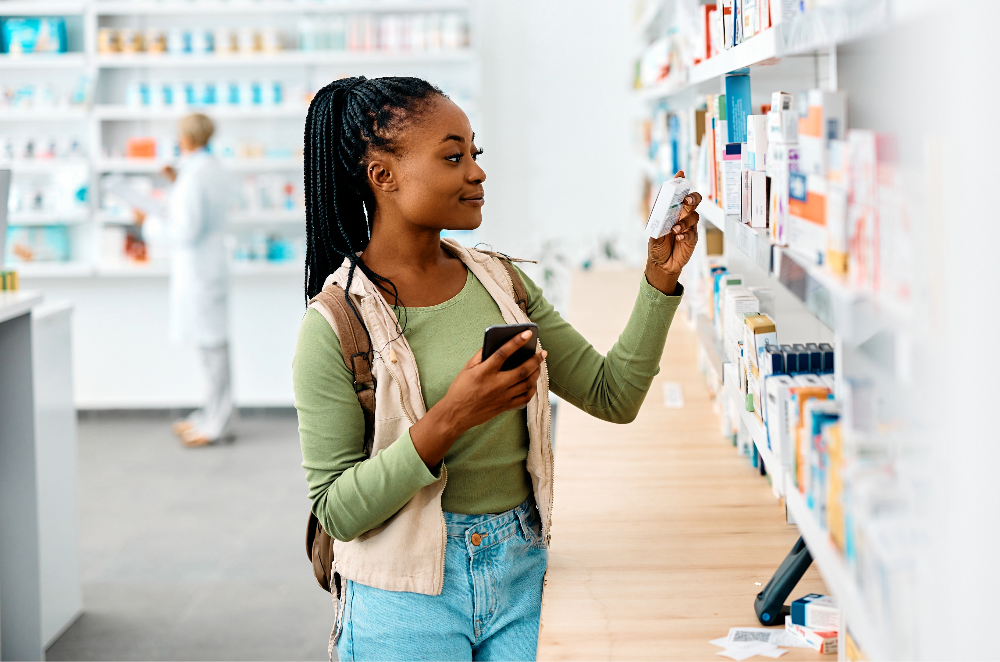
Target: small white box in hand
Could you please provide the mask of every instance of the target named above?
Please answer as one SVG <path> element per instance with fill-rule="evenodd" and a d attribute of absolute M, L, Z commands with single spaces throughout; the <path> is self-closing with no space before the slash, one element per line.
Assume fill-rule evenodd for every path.
<path fill-rule="evenodd" d="M 691 192 L 691 186 L 688 180 L 684 178 L 675 178 L 662 183 L 647 221 L 646 232 L 647 236 L 654 239 L 658 239 L 669 233 L 678 220 L 685 197 Z"/>

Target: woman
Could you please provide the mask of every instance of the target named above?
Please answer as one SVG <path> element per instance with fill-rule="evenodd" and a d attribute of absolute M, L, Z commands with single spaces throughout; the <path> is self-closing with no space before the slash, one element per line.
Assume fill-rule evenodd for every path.
<path fill-rule="evenodd" d="M 368 332 L 374 353 L 375 401 L 374 443 L 370 455 L 365 450 L 365 423 L 354 381 L 324 307 L 314 302 L 303 317 L 294 364 L 294 382 L 303 456 L 314 514 L 335 540 L 333 570 L 345 580 L 333 636 L 340 659 L 535 659 L 545 569 L 553 488 L 547 386 L 562 398 L 601 419 L 624 423 L 633 420 L 657 370 L 668 327 L 684 290 L 677 280 L 697 241 L 697 193 L 689 197 L 674 233 L 649 244 L 649 259 L 632 316 L 616 346 L 604 358 L 553 309 L 537 286 L 518 271 L 527 291 L 526 317 L 511 295 L 511 281 L 495 256 L 440 240 L 441 230 L 471 230 L 481 225 L 485 174 L 476 159 L 481 153 L 466 115 L 436 88 L 418 78 L 359 78 L 336 81 L 319 92 L 311 105 L 306 128 L 307 263 L 306 296 L 313 299 L 328 283 L 338 284 Z M 486 361 L 480 359 L 485 327 L 528 320 L 539 325 L 539 351 L 518 369 L 501 373 L 498 366 L 527 339 L 518 336 Z"/>
<path fill-rule="evenodd" d="M 146 230 L 154 236 L 158 235 L 169 243 L 171 250 L 170 281 L 170 312 L 171 338 L 174 343 L 194 345 L 199 351 L 206 382 L 205 405 L 186 420 L 175 423 L 173 429 L 185 447 L 197 447 L 232 438 L 233 405 L 231 396 L 228 342 L 228 274 L 224 239 L 227 205 L 227 183 L 224 172 L 207 148 L 214 130 L 213 122 L 204 114 L 192 114 L 182 119 L 178 126 L 181 159 L 177 169 L 167 166 L 162 173 L 173 185 L 169 200 L 169 215 L 168 219 L 150 218 Z M 136 220 L 141 224 L 145 218 L 136 210 Z"/>

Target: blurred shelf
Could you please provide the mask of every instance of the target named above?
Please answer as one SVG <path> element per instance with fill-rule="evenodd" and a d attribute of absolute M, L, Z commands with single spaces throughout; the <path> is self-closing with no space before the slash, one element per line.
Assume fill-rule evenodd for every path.
<path fill-rule="evenodd" d="M 641 37 L 652 24 L 660 13 L 664 4 L 663 0 L 650 0 L 646 5 L 643 13 L 638 19 L 633 27 L 633 33 Z"/>
<path fill-rule="evenodd" d="M 418 53 L 353 52 L 329 51 L 296 51 L 292 50 L 250 55 L 216 55 L 212 54 L 175 56 L 171 55 L 125 54 L 97 55 L 96 64 L 102 68 L 193 68 L 216 67 L 250 67 L 363 64 L 367 65 L 390 64 L 434 64 L 471 62 L 476 54 L 471 48 L 461 50 Z"/>
<path fill-rule="evenodd" d="M 230 262 L 230 271 L 232 275 L 290 275 L 301 276 L 304 272 L 304 264 L 297 262 L 279 262 L 234 260 Z"/>
<path fill-rule="evenodd" d="M 55 108 L 33 109 L 6 109 L 0 110 L 0 122 L 21 122 L 85 120 L 88 116 L 85 108 Z"/>
<path fill-rule="evenodd" d="M 362 12 L 370 13 L 395 12 L 417 13 L 469 9 L 471 5 L 469 0 L 430 0 L 426 2 L 414 2 L 410 0 L 385 0 L 374 2 L 366 2 L 357 0 L 330 2 L 322 2 L 315 0 L 262 0 L 251 2 L 244 0 L 233 0 L 226 2 L 215 0 L 205 0 L 197 2 L 132 0 L 128 1 L 100 0 L 92 4 L 97 15 L 235 15 L 286 14 L 291 12 L 310 13 L 339 13 Z"/>
<path fill-rule="evenodd" d="M 35 225 L 69 225 L 83 223 L 89 218 L 88 210 L 76 210 L 69 212 L 35 211 L 28 211 L 8 212 L 8 225 L 14 226 Z"/>
<path fill-rule="evenodd" d="M 723 368 L 724 372 L 723 384 L 724 388 L 731 398 L 739 411 L 742 422 L 748 429 L 759 454 L 765 466 L 772 475 L 772 479 L 779 480 L 779 491 L 783 493 L 783 482 L 780 481 L 781 467 L 775 463 L 774 457 L 770 450 L 766 431 L 762 424 L 757 419 L 754 413 L 746 411 L 746 404 L 745 397 L 740 393 L 735 372 L 735 366 L 731 363 L 726 363 Z"/>
<path fill-rule="evenodd" d="M 71 53 L 53 54 L 43 53 L 41 54 L 30 54 L 14 55 L 4 54 L 0 55 L 0 69 L 48 69 L 83 68 L 86 62 L 84 55 L 80 53 Z"/>
<path fill-rule="evenodd" d="M 96 119 L 110 121 L 133 121 L 162 120 L 171 121 L 179 119 L 192 112 L 201 112 L 209 115 L 214 119 L 249 119 L 305 118 L 308 110 L 307 106 L 287 104 L 278 106 L 245 107 L 221 105 L 198 106 L 194 107 L 183 106 L 171 107 L 132 107 L 121 105 L 95 105 L 91 114 Z"/>
<path fill-rule="evenodd" d="M 37 1 L 31 0 L 6 0 L 0 3 L 0 16 L 6 17 L 17 16 L 61 16 L 83 14 L 87 3 L 83 0 L 41 0 Z"/>
<path fill-rule="evenodd" d="M 42 302 L 43 298 L 41 292 L 29 290 L 19 290 L 15 291 L 0 291 L 0 322 L 4 322 L 15 317 L 22 315 L 30 311 L 32 307 Z"/>
<path fill-rule="evenodd" d="M 883 645 L 876 635 L 875 623 L 849 570 L 843 556 L 830 539 L 828 532 L 821 527 L 814 514 L 808 507 L 804 498 L 796 488 L 790 486 L 785 495 L 786 508 L 805 542 L 813 561 L 819 570 L 831 594 L 837 597 L 852 633 L 857 639 L 869 660 L 886 659 Z"/>
<path fill-rule="evenodd" d="M 69 168 L 89 168 L 89 161 L 82 159 L 20 159 L 12 161 L 0 161 L 0 169 L 10 169 L 14 174 L 25 173 L 47 173 L 53 170 Z"/>
<path fill-rule="evenodd" d="M 250 211 L 233 211 L 229 213 L 228 220 L 231 225 L 276 224 L 304 224 L 305 218 L 305 209 L 294 209 L 292 210 L 272 210 Z"/>
<path fill-rule="evenodd" d="M 224 169 L 236 172 L 262 172 L 302 169 L 303 161 L 297 158 L 285 159 L 262 159 L 220 159 L 219 162 Z M 138 159 L 115 158 L 99 160 L 95 165 L 97 171 L 103 173 L 158 173 L 165 165 L 173 165 L 174 161 L 151 159 Z"/>
<path fill-rule="evenodd" d="M 110 265 L 98 266 L 95 270 L 96 275 L 101 277 L 116 278 L 128 278 L 132 277 L 141 278 L 160 278 L 169 276 L 169 267 L 165 264 L 157 264 L 137 265 L 124 264 L 120 265 Z"/>
<path fill-rule="evenodd" d="M 696 321 L 696 332 L 700 343 L 708 355 L 709 360 L 719 379 L 723 379 L 724 369 L 724 363 L 722 357 L 722 352 L 715 339 L 714 330 L 711 321 L 704 315 L 699 315 Z"/>
<path fill-rule="evenodd" d="M 56 262 L 22 263 L 14 266 L 21 278 L 69 278 L 87 276 L 93 274 L 93 268 L 89 263 L 71 261 L 69 262 Z"/>

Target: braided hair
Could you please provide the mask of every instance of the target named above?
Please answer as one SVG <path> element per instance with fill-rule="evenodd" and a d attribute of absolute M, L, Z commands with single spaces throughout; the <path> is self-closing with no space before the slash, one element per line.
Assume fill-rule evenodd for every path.
<path fill-rule="evenodd" d="M 365 265 L 360 255 L 369 243 L 376 200 L 367 179 L 368 156 L 373 148 L 394 153 L 396 148 L 394 141 L 396 127 L 435 96 L 444 96 L 440 89 L 421 79 L 410 77 L 390 77 L 369 79 L 362 76 L 337 80 L 321 89 L 310 104 L 304 131 L 304 186 L 306 202 L 306 242 L 305 295 L 307 302 L 322 290 L 325 279 L 348 259 L 350 267 L 344 296 L 360 322 L 360 316 L 347 294 L 357 268 L 386 291 L 391 287 L 395 297 L 394 306 L 398 303 L 398 291 L 391 281 L 377 274 Z"/>

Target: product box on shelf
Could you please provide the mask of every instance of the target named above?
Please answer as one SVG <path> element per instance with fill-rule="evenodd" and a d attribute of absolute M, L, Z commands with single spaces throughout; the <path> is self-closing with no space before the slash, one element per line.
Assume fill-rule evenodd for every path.
<path fill-rule="evenodd" d="M 832 392 L 827 387 L 807 386 L 798 386 L 791 390 L 791 395 L 787 411 L 787 421 L 794 450 L 790 457 L 791 467 L 791 476 L 797 489 L 808 499 L 807 484 L 809 477 L 809 448 L 812 437 L 812 421 L 807 418 L 805 409 L 808 403 L 813 400 L 828 400 L 833 398 Z"/>
<path fill-rule="evenodd" d="M 768 228 L 769 196 L 770 188 L 768 179 L 763 171 L 755 170 L 748 173 L 749 185 L 749 202 L 750 212 L 749 225 L 754 228 Z"/>
<path fill-rule="evenodd" d="M 848 269 L 848 230 L 849 160 L 848 143 L 843 140 L 831 140 L 829 144 L 827 170 L 827 186 L 826 209 L 827 239 L 826 262 L 833 273 L 846 274 Z"/>
<path fill-rule="evenodd" d="M 751 114 L 751 86 L 749 70 L 742 70 L 738 73 L 732 73 L 725 76 L 725 94 L 727 129 L 727 143 L 747 143 L 747 119 Z"/>
<path fill-rule="evenodd" d="M 16 18 L 0 18 L 0 52 L 13 55 L 37 53 L 65 53 L 67 49 L 67 39 L 65 22 L 63 18 L 49 17 L 18 17 Z"/>
<path fill-rule="evenodd" d="M 749 115 L 747 119 L 747 148 L 750 169 L 756 171 L 766 171 L 766 161 L 768 146 L 767 115 Z"/>
<path fill-rule="evenodd" d="M 800 149 L 800 170 L 806 174 L 826 177 L 826 150 L 829 140 L 844 140 L 847 127 L 847 101 L 845 93 L 813 89 L 805 95 L 806 113 L 798 118 L 798 141 Z"/>
<path fill-rule="evenodd" d="M 726 214 L 740 215 L 742 198 L 741 193 L 741 183 L 742 143 L 730 143 L 725 145 L 722 165 L 723 169 L 722 206 Z"/>
<path fill-rule="evenodd" d="M 738 286 L 729 286 L 725 292 L 723 319 L 724 329 L 723 341 L 725 354 L 730 362 L 736 362 L 737 352 L 737 344 L 743 340 L 743 322 L 745 314 L 758 312 L 759 303 L 755 296 L 746 288 Z"/>
<path fill-rule="evenodd" d="M 826 218 L 826 207 L 827 185 L 825 177 L 798 172 L 789 174 L 789 210 L 786 237 L 788 246 L 819 264 L 824 262 L 827 245 Z"/>

